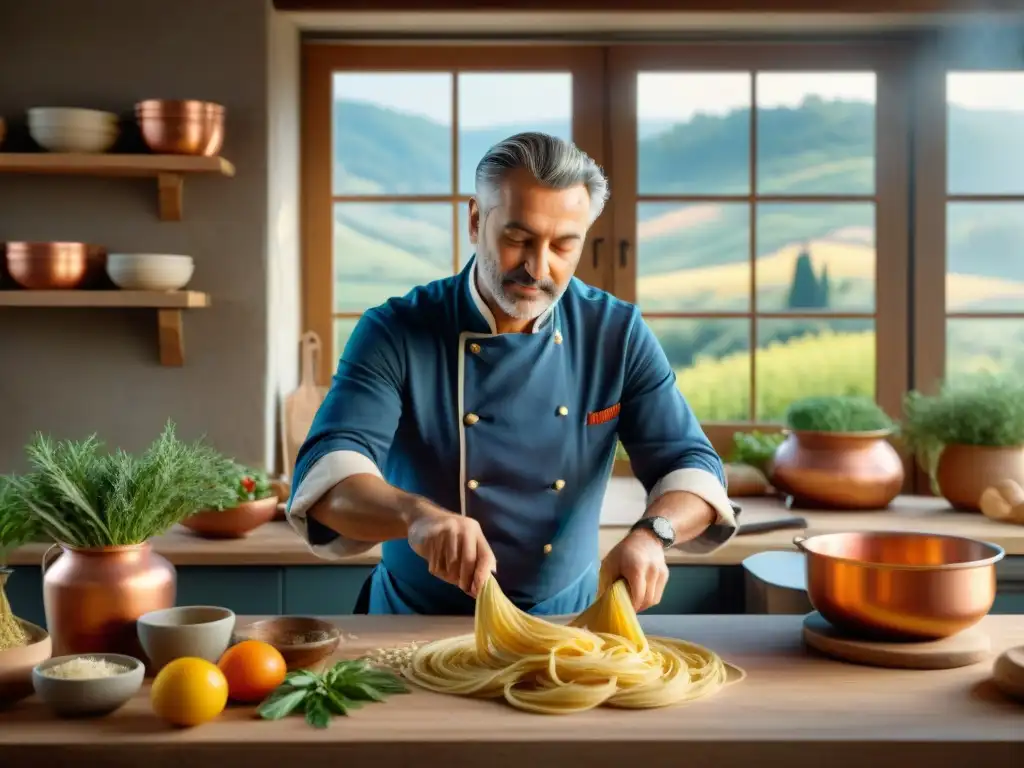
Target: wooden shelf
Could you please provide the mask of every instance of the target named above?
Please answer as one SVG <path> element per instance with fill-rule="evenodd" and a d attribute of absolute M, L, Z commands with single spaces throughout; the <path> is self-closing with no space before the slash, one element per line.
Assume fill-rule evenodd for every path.
<path fill-rule="evenodd" d="M 209 307 L 211 302 L 208 294 L 192 291 L 157 292 L 145 291 L 120 291 L 57 290 L 53 291 L 9 290 L 0 292 L 0 307 L 93 308 L 145 308 L 157 310 L 158 341 L 160 361 L 163 366 L 182 366 L 184 362 L 184 348 L 182 310 Z"/>
<path fill-rule="evenodd" d="M 188 174 L 205 173 L 233 177 L 236 169 L 229 161 L 219 157 L 203 157 L 180 155 L 147 155 L 36 153 L 0 153 L 0 173 L 13 173 L 43 175 L 70 175 L 104 177 L 152 178 L 157 179 L 159 216 L 164 221 L 178 221 L 182 219 L 184 177 Z"/>

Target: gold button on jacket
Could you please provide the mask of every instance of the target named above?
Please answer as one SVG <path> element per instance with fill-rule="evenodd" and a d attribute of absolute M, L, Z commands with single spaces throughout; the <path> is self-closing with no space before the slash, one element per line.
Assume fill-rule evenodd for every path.
<path fill-rule="evenodd" d="M 475 424 L 479 421 L 479 416 L 473 413 L 467 413 L 464 417 L 464 422 L 466 426 L 471 426 Z"/>

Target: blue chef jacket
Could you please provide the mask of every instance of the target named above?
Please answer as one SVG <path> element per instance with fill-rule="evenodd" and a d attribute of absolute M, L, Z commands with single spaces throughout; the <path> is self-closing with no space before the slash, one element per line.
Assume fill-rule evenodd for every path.
<path fill-rule="evenodd" d="M 681 546 L 698 553 L 714 550 L 735 534 L 736 523 L 725 492 L 722 464 L 681 393 L 663 351 L 636 307 L 574 279 L 558 302 L 534 323 L 533 333 L 496 335 L 494 319 L 475 286 L 475 258 L 460 274 L 425 285 L 364 313 L 347 343 L 328 394 L 297 457 L 288 512 L 292 524 L 321 557 L 342 558 L 365 551 L 373 545 L 346 539 L 306 515 L 308 508 L 345 477 L 359 473 L 377 474 L 395 487 L 426 497 L 447 510 L 476 518 L 494 552 L 501 589 L 520 607 L 537 615 L 576 613 L 592 603 L 597 588 L 599 517 L 619 435 L 630 457 L 632 468 L 652 499 L 669 490 L 688 490 L 705 498 L 718 511 L 718 520 L 702 537 Z M 472 614 L 475 602 L 460 589 L 429 574 L 428 565 L 404 540 L 386 541 L 369 585 L 369 613 Z"/>

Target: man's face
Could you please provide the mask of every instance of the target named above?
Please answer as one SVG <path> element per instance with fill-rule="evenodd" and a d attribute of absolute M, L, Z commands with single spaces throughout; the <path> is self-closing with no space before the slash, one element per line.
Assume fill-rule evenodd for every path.
<path fill-rule="evenodd" d="M 590 202 L 588 190 L 582 185 L 562 190 L 542 186 L 528 171 L 518 170 L 509 174 L 502 185 L 498 205 L 482 214 L 476 199 L 470 200 L 470 238 L 476 249 L 479 278 L 483 286 L 504 313 L 515 320 L 532 320 L 549 308 L 565 291 L 577 267 L 590 220 Z"/>

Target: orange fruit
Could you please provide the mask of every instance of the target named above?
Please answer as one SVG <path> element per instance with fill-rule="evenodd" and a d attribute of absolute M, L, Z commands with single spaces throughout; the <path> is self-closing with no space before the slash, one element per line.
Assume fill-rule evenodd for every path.
<path fill-rule="evenodd" d="M 260 702 L 284 681 L 287 671 L 286 663 L 280 652 L 270 644 L 255 640 L 245 640 L 231 647 L 220 658 L 218 665 L 227 680 L 230 699 L 234 701 L 246 703 Z"/>
<path fill-rule="evenodd" d="M 152 683 L 150 697 L 152 707 L 157 716 L 170 723 L 182 727 L 192 727 L 212 720 L 224 710 L 228 699 L 228 684 L 224 675 L 217 666 L 201 658 L 185 657 L 172 661 L 160 670 Z"/>

